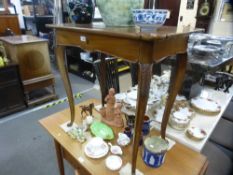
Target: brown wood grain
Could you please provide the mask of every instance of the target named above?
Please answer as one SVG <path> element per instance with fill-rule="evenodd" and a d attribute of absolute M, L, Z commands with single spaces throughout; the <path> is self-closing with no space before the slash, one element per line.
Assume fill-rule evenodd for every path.
<path fill-rule="evenodd" d="M 64 110 L 59 112 L 40 120 L 40 123 L 56 141 L 60 145 L 62 149 L 60 151 L 65 158 L 82 175 L 107 175 L 111 174 L 113 175 L 118 174 L 118 171 L 111 171 L 106 168 L 105 163 L 106 156 L 103 158 L 97 159 L 93 159 L 86 157 L 84 151 L 84 147 L 86 143 L 82 144 L 77 141 L 70 138 L 60 127 L 61 124 L 70 120 L 70 113 L 68 108 Z M 137 168 L 141 171 L 146 175 L 150 175 L 154 174 L 159 175 L 202 175 L 206 169 L 207 161 L 206 157 L 178 143 L 176 143 L 174 147 L 167 153 L 166 158 L 164 163 L 161 167 L 157 168 L 153 168 L 146 166 L 142 159 L 141 152 L 143 147 L 139 147 L 139 153 L 137 157 Z M 75 107 L 77 114 L 75 121 L 77 124 L 81 123 L 80 105 L 86 105 L 92 103 L 96 104 L 94 105 L 100 104 L 100 101 L 93 99 L 91 99 L 81 103 Z M 131 143 L 129 146 L 123 147 L 123 155 L 121 156 L 123 160 L 123 164 L 124 166 L 127 162 L 131 162 L 132 148 L 133 144 Z M 123 129 L 115 128 L 113 127 L 115 138 L 111 143 L 115 144 L 117 137 L 117 133 Z M 94 110 L 93 115 L 98 118 L 101 116 Z M 149 135 L 156 135 L 159 133 L 152 131 Z M 84 160 L 80 162 L 80 158 Z M 108 155 L 112 155 L 109 152 Z"/>
<path fill-rule="evenodd" d="M 173 106 L 176 96 L 181 88 L 185 75 L 187 60 L 187 54 L 185 53 L 181 54 L 178 54 L 176 60 L 176 65 L 171 73 L 171 80 L 169 88 L 168 96 L 163 116 L 161 127 L 161 135 L 164 140 L 166 135 L 166 130 L 168 122 L 170 115 L 171 110 Z"/>
<path fill-rule="evenodd" d="M 55 140 L 54 139 L 54 144 L 57 157 L 58 166 L 60 174 L 61 175 L 65 175 L 64 166 L 63 157 L 62 148 L 60 144 Z"/>
<path fill-rule="evenodd" d="M 134 132 L 133 141 L 134 148 L 133 146 L 132 161 L 132 173 L 135 174 L 136 164 L 137 157 L 140 140 L 142 137 L 142 128 L 143 122 L 147 104 L 148 98 L 149 97 L 150 83 L 152 75 L 152 68 L 153 64 L 143 64 L 139 63 L 138 86 L 137 102 L 136 111 L 136 116 Z"/>
<path fill-rule="evenodd" d="M 18 16 L 16 15 L 0 15 L 0 35 L 1 37 L 4 33 L 7 27 L 8 28 L 9 28 L 17 35 L 21 34 L 20 26 L 19 25 Z"/>
<path fill-rule="evenodd" d="M 64 58 L 65 52 L 65 47 L 61 46 L 57 46 L 56 49 L 56 53 L 57 63 L 59 70 L 61 74 L 65 89 L 68 99 L 68 100 L 70 107 L 70 118 L 71 116 L 70 123 L 67 125 L 71 126 L 74 121 L 75 117 L 74 101 L 73 94 L 69 78 L 68 77 L 68 71 L 66 66 L 65 65 L 65 56 Z"/>

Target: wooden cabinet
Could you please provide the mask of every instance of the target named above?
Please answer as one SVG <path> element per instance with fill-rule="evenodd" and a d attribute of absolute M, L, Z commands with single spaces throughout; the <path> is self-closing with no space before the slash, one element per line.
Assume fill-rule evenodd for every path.
<path fill-rule="evenodd" d="M 2 67 L 0 67 L 0 111 L 0 117 L 6 115 L 15 111 L 17 111 L 26 107 L 26 104 L 24 98 L 23 89 L 20 78 L 18 70 L 18 65 L 14 64 L 9 64 L 9 65 Z"/>
<path fill-rule="evenodd" d="M 56 98 L 54 87 L 54 77 L 51 71 L 49 55 L 48 50 L 48 44 L 47 40 L 39 38 L 34 36 L 26 35 L 20 35 L 18 36 L 0 37 L 0 40 L 2 40 L 5 47 L 8 58 L 19 64 L 20 73 L 23 83 L 24 87 L 24 91 L 27 96 L 27 101 L 28 105 L 31 105 L 52 99 Z M 39 98 L 35 100 L 31 100 L 29 93 L 35 90 L 39 90 L 43 88 L 48 88 L 46 87 L 51 87 L 51 91 L 50 91 L 49 95 Z"/>
<path fill-rule="evenodd" d="M 16 15 L 0 15 L 0 36 L 3 36 L 6 29 L 6 28 L 10 28 L 16 35 L 20 35 L 21 33 L 20 27 L 19 25 L 18 16 Z"/>
<path fill-rule="evenodd" d="M 170 10 L 171 14 L 169 19 L 166 20 L 165 25 L 173 26 L 177 26 L 179 14 L 180 8 L 180 1 L 182 0 L 159 0 L 157 1 L 157 5 L 158 7 L 156 8 L 162 9 L 166 9 Z"/>

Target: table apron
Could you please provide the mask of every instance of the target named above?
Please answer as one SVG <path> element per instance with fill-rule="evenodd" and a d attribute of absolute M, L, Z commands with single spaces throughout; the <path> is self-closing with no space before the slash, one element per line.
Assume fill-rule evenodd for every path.
<path fill-rule="evenodd" d="M 185 53 L 188 40 L 188 35 L 180 36 L 173 36 L 162 38 L 157 38 L 153 40 L 145 40 L 134 38 L 122 38 L 114 36 L 94 34 L 95 33 L 89 33 L 73 31 L 62 30 L 56 29 L 56 44 L 63 46 L 70 46 L 79 47 L 85 50 L 93 51 L 97 51 L 117 57 L 123 58 L 129 61 L 136 62 L 144 63 L 145 64 L 149 64 L 155 62 L 160 62 L 168 56 L 175 55 L 179 53 Z"/>
<path fill-rule="evenodd" d="M 123 58 L 134 62 L 138 61 L 139 56 L 140 44 L 141 40 L 123 38 L 119 38 L 112 36 L 99 35 L 87 33 L 83 33 L 74 31 L 69 31 L 57 30 L 56 33 L 56 39 L 57 45 L 79 47 L 85 50 L 92 51 L 98 51 L 114 56 Z"/>

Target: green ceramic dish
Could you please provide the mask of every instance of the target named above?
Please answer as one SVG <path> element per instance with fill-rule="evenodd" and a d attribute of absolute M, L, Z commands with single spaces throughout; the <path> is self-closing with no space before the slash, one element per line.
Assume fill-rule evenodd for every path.
<path fill-rule="evenodd" d="M 114 135 L 113 131 L 110 127 L 105 124 L 101 122 L 96 121 L 92 123 L 90 127 L 91 133 L 97 137 L 100 137 L 105 140 L 110 140 L 114 139 Z"/>

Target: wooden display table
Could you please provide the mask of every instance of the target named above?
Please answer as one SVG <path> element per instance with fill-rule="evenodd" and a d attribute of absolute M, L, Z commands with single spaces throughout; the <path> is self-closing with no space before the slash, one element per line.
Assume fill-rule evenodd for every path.
<path fill-rule="evenodd" d="M 71 118 L 71 123 L 74 121 L 75 115 L 74 101 L 72 91 L 65 64 L 64 54 L 65 56 L 65 46 L 75 46 L 80 47 L 85 50 L 102 52 L 103 53 L 128 60 L 128 61 L 137 62 L 139 63 L 138 85 L 138 92 L 135 127 L 135 131 L 141 131 L 146 108 L 150 86 L 150 84 L 152 73 L 152 67 L 154 62 L 158 63 L 165 59 L 169 56 L 177 54 L 177 63 L 176 68 L 172 74 L 168 99 L 165 109 L 162 125 L 161 134 L 162 138 L 165 138 L 166 128 L 170 114 L 171 109 L 177 94 L 182 84 L 185 74 L 187 59 L 187 53 L 186 53 L 189 34 L 195 32 L 203 30 L 192 30 L 182 29 L 175 27 L 164 26 L 154 31 L 141 32 L 138 28 L 132 27 L 107 27 L 102 23 L 94 23 L 90 24 L 71 24 L 47 25 L 47 26 L 56 30 L 56 50 L 58 67 L 61 73 L 70 106 Z M 136 132 L 134 135 L 134 140 L 132 156 L 132 172 L 135 173 L 138 150 L 141 134 L 141 132 Z M 106 66 L 104 63 L 104 55 L 99 54 L 102 65 L 101 73 L 106 76 Z M 107 88 L 101 88 L 102 94 L 102 106 L 103 104 Z M 100 81 L 101 87 L 106 87 L 106 78 L 103 77 Z"/>
<path fill-rule="evenodd" d="M 25 93 L 27 95 L 32 91 L 51 86 L 53 91 L 47 95 L 35 100 L 30 100 L 29 96 L 27 99 L 27 104 L 30 105 L 57 98 L 56 97 L 54 86 L 54 77 L 51 71 L 49 55 L 48 50 L 48 44 L 47 40 L 39 38 L 34 36 L 26 35 L 20 35 L 16 36 L 0 37 L 0 40 L 2 40 L 5 47 L 8 58 L 19 64 L 20 72 L 21 77 L 23 82 Z"/>
<path fill-rule="evenodd" d="M 60 125 L 70 120 L 70 113 L 69 108 L 40 120 L 40 124 L 44 127 L 53 138 L 54 140 L 60 173 L 60 175 L 64 175 L 64 169 L 63 158 L 67 160 L 76 170 L 76 173 L 82 175 L 106 175 L 110 174 L 113 175 L 118 174 L 118 171 L 111 171 L 106 168 L 105 163 L 105 159 L 106 157 L 98 159 L 92 159 L 85 156 L 84 150 L 84 146 L 86 143 L 81 144 L 76 140 L 71 139 L 60 127 Z M 205 173 L 208 163 L 206 157 L 178 143 L 177 143 L 168 152 L 165 159 L 165 163 L 159 168 L 152 168 L 146 165 L 143 161 L 141 155 L 141 146 L 139 149 L 140 154 L 137 158 L 137 168 L 146 175 L 150 175 L 154 174 L 159 175 L 202 175 Z M 80 105 L 86 105 L 92 103 L 96 105 L 100 104 L 99 100 L 91 99 L 79 104 L 75 107 L 77 114 L 75 121 L 75 123 L 80 124 L 81 117 L 80 110 Z M 131 161 L 132 150 L 132 146 L 128 145 L 130 146 L 123 147 L 123 153 L 122 157 L 123 161 L 123 167 L 126 163 Z M 123 130 L 118 128 L 113 128 L 114 132 L 115 138 L 112 142 L 114 144 L 116 143 L 117 133 Z M 94 109 L 93 116 L 100 117 L 98 113 Z M 112 153 L 108 153 L 109 156 Z"/>

